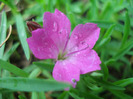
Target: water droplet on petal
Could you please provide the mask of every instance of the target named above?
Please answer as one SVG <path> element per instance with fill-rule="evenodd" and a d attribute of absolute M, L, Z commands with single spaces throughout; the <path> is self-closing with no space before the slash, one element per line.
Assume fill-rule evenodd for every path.
<path fill-rule="evenodd" d="M 57 24 L 58 23 L 54 22 L 53 27 L 53 31 L 57 31 Z"/>
<path fill-rule="evenodd" d="M 76 35 L 73 37 L 76 39 L 78 39 L 78 36 Z"/>

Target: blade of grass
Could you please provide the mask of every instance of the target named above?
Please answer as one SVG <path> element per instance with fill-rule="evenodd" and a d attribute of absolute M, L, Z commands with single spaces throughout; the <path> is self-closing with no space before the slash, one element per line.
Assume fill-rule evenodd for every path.
<path fill-rule="evenodd" d="M 39 99 L 46 99 L 45 93 L 44 92 L 40 92 L 38 93 Z"/>
<path fill-rule="evenodd" d="M 7 20 L 5 11 L 3 11 L 2 14 L 1 24 L 0 29 L 0 44 L 2 44 L 6 38 L 6 34 L 7 26 Z M 3 56 L 4 52 L 5 44 L 0 48 L 0 60 Z"/>
<path fill-rule="evenodd" d="M 130 20 L 128 12 L 126 12 L 126 16 L 124 28 L 124 33 L 121 46 L 120 48 L 122 48 L 126 42 L 130 31 Z"/>
<path fill-rule="evenodd" d="M 13 89 L 11 90 L 18 91 L 32 92 L 36 92 L 49 91 L 55 91 L 64 90 L 66 88 L 70 87 L 70 85 L 65 83 L 54 81 L 56 80 L 51 80 L 37 79 L 21 78 L 12 77 L 8 78 L 9 77 L 5 78 L 0 78 L 0 88 Z"/>
<path fill-rule="evenodd" d="M 3 57 L 3 60 L 7 61 L 13 53 L 17 48 L 19 45 L 19 43 L 15 43 L 8 51 L 6 51 Z"/>
<path fill-rule="evenodd" d="M 133 39 L 130 39 L 123 48 L 120 49 L 113 57 L 113 59 L 117 60 L 118 59 L 127 53 L 133 46 Z"/>
<path fill-rule="evenodd" d="M 104 74 L 103 79 L 106 80 L 108 79 L 109 73 L 108 69 L 106 64 L 102 63 L 101 66 L 103 74 Z"/>
<path fill-rule="evenodd" d="M 125 79 L 114 82 L 115 85 L 120 85 L 118 86 L 124 87 L 130 84 L 133 84 L 133 78 L 129 78 Z"/>
<path fill-rule="evenodd" d="M 27 37 L 26 32 L 24 25 L 22 16 L 20 14 L 16 14 L 15 17 L 17 30 L 19 38 L 23 48 L 24 52 L 26 56 L 27 60 L 29 60 L 30 56 L 29 48 L 26 40 Z"/>
<path fill-rule="evenodd" d="M 111 90 L 109 91 L 116 96 L 121 99 L 133 99 L 133 97 L 130 96 L 121 91 Z"/>
<path fill-rule="evenodd" d="M 34 62 L 32 63 L 42 69 L 50 71 L 53 71 L 54 64 L 47 63 L 41 62 Z"/>
<path fill-rule="evenodd" d="M 29 76 L 28 75 L 28 73 L 24 71 L 13 65 L 0 59 L 0 66 L 1 68 L 9 71 L 13 73 L 18 76 L 25 77 Z"/>

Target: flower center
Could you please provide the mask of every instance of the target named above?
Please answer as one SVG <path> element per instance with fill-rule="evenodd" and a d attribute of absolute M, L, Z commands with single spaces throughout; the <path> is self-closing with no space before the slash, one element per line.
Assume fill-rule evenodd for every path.
<path fill-rule="evenodd" d="M 68 53 L 64 52 L 65 53 L 61 52 L 60 52 L 58 56 L 58 60 L 65 60 L 67 57 L 64 56 Z"/>

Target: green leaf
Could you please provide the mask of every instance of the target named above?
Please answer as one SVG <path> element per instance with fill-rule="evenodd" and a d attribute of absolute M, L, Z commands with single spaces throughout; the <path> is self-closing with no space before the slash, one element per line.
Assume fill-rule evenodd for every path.
<path fill-rule="evenodd" d="M 38 97 L 37 92 L 32 92 L 31 97 L 31 99 L 38 99 Z"/>
<path fill-rule="evenodd" d="M 130 19 L 128 13 L 129 12 L 126 12 L 126 16 L 124 28 L 124 33 L 122 41 L 121 48 L 123 47 L 127 40 L 130 30 Z"/>
<path fill-rule="evenodd" d="M 13 73 L 18 76 L 24 77 L 28 77 L 28 73 L 22 70 L 16 66 L 13 65 L 0 59 L 0 66 L 1 68 L 9 71 Z"/>
<path fill-rule="evenodd" d="M 108 69 L 106 64 L 102 63 L 101 66 L 103 74 L 104 74 L 103 79 L 106 80 L 108 79 L 109 73 Z"/>
<path fill-rule="evenodd" d="M 47 63 L 41 62 L 34 62 L 32 63 L 42 69 L 50 71 L 53 71 L 54 64 Z"/>
<path fill-rule="evenodd" d="M 34 78 L 38 76 L 41 72 L 40 68 L 37 68 L 33 70 L 29 76 L 29 78 Z"/>
<path fill-rule="evenodd" d="M 68 99 L 68 94 L 69 96 L 68 92 L 69 91 L 65 91 L 56 99 Z"/>
<path fill-rule="evenodd" d="M 124 47 L 120 49 L 113 57 L 113 59 L 117 59 L 116 60 L 118 59 L 127 53 L 133 46 L 133 39 L 131 39 L 125 44 L 127 45 L 123 46 Z"/>
<path fill-rule="evenodd" d="M 133 97 L 130 96 L 121 91 L 111 90 L 110 91 L 110 92 L 121 99 L 133 99 Z"/>
<path fill-rule="evenodd" d="M 7 26 L 7 20 L 5 11 L 3 11 L 2 14 L 2 16 L 0 28 L 0 44 L 2 44 L 6 38 L 6 34 Z M 0 60 L 3 56 L 4 52 L 5 44 L 0 48 Z"/>
<path fill-rule="evenodd" d="M 71 92 L 68 93 L 75 99 L 85 99 L 80 97 L 79 96 L 73 93 L 69 93 Z"/>
<path fill-rule="evenodd" d="M 6 78 L 0 78 L 0 88 L 13 89 L 11 90 L 18 91 L 33 92 L 33 91 L 35 92 L 50 91 L 56 91 L 63 90 L 68 87 L 70 87 L 70 85 L 65 83 L 54 81 L 56 80 L 52 80 L 36 79 L 22 78 L 12 77 L 8 78 L 8 77 Z"/>
<path fill-rule="evenodd" d="M 122 86 L 117 86 L 117 85 L 110 83 L 112 82 L 105 81 L 101 79 L 95 79 L 98 84 L 99 82 L 99 84 L 107 89 L 120 90 L 125 90 L 125 88 L 120 87 Z"/>
<path fill-rule="evenodd" d="M 88 92 L 80 92 L 80 94 L 84 97 L 86 98 L 84 99 L 88 99 L 89 96 L 89 99 L 103 99 L 103 98 L 96 95 L 92 94 Z"/>
<path fill-rule="evenodd" d="M 45 93 L 43 92 L 39 92 L 38 95 L 39 95 L 39 99 L 46 99 Z"/>
<path fill-rule="evenodd" d="M 112 26 L 114 23 L 106 21 L 89 21 L 97 24 L 98 24 L 98 27 L 107 29 L 111 27 L 109 26 Z M 120 24 L 116 24 L 116 27 L 115 25 L 114 30 L 116 30 L 120 32 L 123 32 L 124 30 L 124 26 Z M 130 35 L 133 35 L 133 32 L 132 34 L 133 31 L 131 31 L 130 30 Z"/>
<path fill-rule="evenodd" d="M 7 61 L 13 53 L 17 48 L 19 45 L 19 43 L 15 43 L 8 51 L 6 51 L 3 57 L 3 60 Z"/>
<path fill-rule="evenodd" d="M 116 25 L 117 24 L 114 24 L 110 26 L 110 27 L 105 34 L 103 38 L 106 39 L 104 38 L 109 38 L 112 34 L 113 30 Z"/>
<path fill-rule="evenodd" d="M 124 87 L 130 84 L 133 84 L 133 78 L 129 78 L 125 79 L 114 82 L 115 85 L 120 85 L 118 86 Z"/>
<path fill-rule="evenodd" d="M 26 56 L 27 60 L 29 60 L 30 56 L 29 48 L 26 40 L 27 37 L 26 32 L 24 25 L 22 16 L 20 14 L 16 14 L 15 17 L 17 30 L 19 38 L 23 48 L 24 52 Z"/>

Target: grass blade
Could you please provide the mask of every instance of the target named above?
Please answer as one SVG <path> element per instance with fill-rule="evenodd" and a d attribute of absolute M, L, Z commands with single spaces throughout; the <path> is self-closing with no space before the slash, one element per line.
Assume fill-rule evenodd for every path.
<path fill-rule="evenodd" d="M 29 60 L 30 56 L 29 48 L 26 40 L 27 37 L 26 32 L 24 25 L 22 16 L 20 14 L 16 14 L 18 15 L 15 15 L 16 23 L 17 30 L 19 38 L 23 48 L 24 52 L 26 56 L 27 60 Z"/>
<path fill-rule="evenodd" d="M 124 87 L 130 84 L 133 84 L 133 78 L 129 78 L 121 80 L 115 82 L 114 84 Z"/>
<path fill-rule="evenodd" d="M 27 73 L 19 68 L 11 64 L 0 59 L 0 66 L 1 68 L 9 71 L 13 73 L 18 76 L 24 77 L 28 77 L 28 73 Z"/>
<path fill-rule="evenodd" d="M 6 38 L 6 34 L 7 26 L 7 20 L 5 11 L 3 11 L 2 14 L 1 24 L 0 29 L 0 44 L 2 44 Z M 0 48 L 0 60 L 3 56 L 4 52 L 5 44 Z"/>
<path fill-rule="evenodd" d="M 128 13 L 129 12 L 126 12 L 126 16 L 124 29 L 124 33 L 122 41 L 121 48 L 123 47 L 126 42 L 127 39 L 130 31 L 130 19 Z"/>
<path fill-rule="evenodd" d="M 63 90 L 68 87 L 70 87 L 70 85 L 65 83 L 54 81 L 56 80 L 51 80 L 37 79 L 21 78 L 12 77 L 8 78 L 9 77 L 5 78 L 0 78 L 0 88 L 13 89 L 11 90 L 18 91 L 32 92 L 36 92 L 49 91 L 56 91 Z"/>
<path fill-rule="evenodd" d="M 15 51 L 19 45 L 19 43 L 14 44 L 8 51 L 7 50 L 3 57 L 3 60 L 7 61 L 13 53 Z"/>
<path fill-rule="evenodd" d="M 54 64 L 47 63 L 41 62 L 34 62 L 32 63 L 42 69 L 50 71 L 53 71 Z"/>

